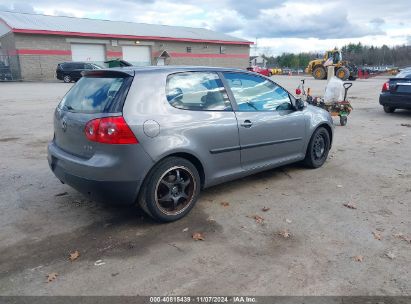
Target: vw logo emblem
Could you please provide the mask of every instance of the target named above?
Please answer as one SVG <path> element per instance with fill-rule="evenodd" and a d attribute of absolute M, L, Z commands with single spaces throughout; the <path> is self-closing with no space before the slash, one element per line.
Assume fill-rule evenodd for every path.
<path fill-rule="evenodd" d="M 61 127 L 64 132 L 66 131 L 67 127 L 67 122 L 64 118 L 61 123 Z"/>

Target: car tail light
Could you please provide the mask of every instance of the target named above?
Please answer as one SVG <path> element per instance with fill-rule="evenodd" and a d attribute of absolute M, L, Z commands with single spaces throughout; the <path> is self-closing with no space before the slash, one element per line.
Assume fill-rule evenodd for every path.
<path fill-rule="evenodd" d="M 133 133 L 122 116 L 117 116 L 115 117 L 107 117 L 94 119 L 88 122 L 85 127 L 85 134 L 87 138 L 91 141 L 108 144 L 137 144 L 138 140 Z"/>
<path fill-rule="evenodd" d="M 383 84 L 382 88 L 382 92 L 390 91 L 389 90 L 389 82 L 387 82 Z"/>

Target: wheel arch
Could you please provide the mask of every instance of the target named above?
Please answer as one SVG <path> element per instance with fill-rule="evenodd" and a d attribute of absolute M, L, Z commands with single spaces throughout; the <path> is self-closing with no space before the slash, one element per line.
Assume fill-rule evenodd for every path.
<path fill-rule="evenodd" d="M 329 135 L 330 139 L 330 148 L 331 148 L 333 140 L 333 134 L 332 127 L 326 123 L 322 123 L 318 125 L 314 130 L 312 134 L 314 134 L 314 133 L 318 128 L 323 127 L 326 129 Z"/>
<path fill-rule="evenodd" d="M 327 131 L 329 135 L 330 139 L 330 148 L 332 147 L 333 137 L 333 127 L 328 124 L 328 123 L 323 121 L 317 125 L 310 128 L 310 133 L 305 145 L 305 151 L 307 152 L 308 147 L 309 149 L 309 143 L 313 135 L 316 131 L 318 129 L 321 127 L 324 127 Z"/>
<path fill-rule="evenodd" d="M 191 162 L 196 168 L 199 174 L 201 182 L 201 187 L 202 189 L 205 183 L 205 171 L 204 166 L 198 157 L 191 153 L 186 151 L 178 151 L 176 152 L 171 152 L 170 154 L 164 155 L 159 159 L 155 162 L 150 170 L 155 167 L 156 164 L 162 161 L 167 158 L 172 157 L 179 157 L 187 160 Z"/>

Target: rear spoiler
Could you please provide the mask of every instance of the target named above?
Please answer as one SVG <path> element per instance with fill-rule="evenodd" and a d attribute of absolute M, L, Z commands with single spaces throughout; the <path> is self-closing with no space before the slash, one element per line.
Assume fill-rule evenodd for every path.
<path fill-rule="evenodd" d="M 91 70 L 83 71 L 81 72 L 82 76 L 89 77 L 94 77 L 111 78 L 109 77 L 118 78 L 132 77 L 136 74 L 134 70 L 130 70 L 124 69 L 125 70 L 113 69 L 102 69 L 98 70 Z"/>
<path fill-rule="evenodd" d="M 411 81 L 411 78 L 389 78 L 390 81 L 393 80 L 409 81 Z"/>

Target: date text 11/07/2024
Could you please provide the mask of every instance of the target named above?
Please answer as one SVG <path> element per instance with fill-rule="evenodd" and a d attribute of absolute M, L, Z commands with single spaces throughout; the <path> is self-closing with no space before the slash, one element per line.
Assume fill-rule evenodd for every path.
<path fill-rule="evenodd" d="M 255 297 L 241 296 L 226 297 L 222 296 L 197 296 L 193 297 L 187 296 L 168 296 L 160 297 L 150 297 L 150 303 L 256 303 L 257 301 Z"/>

